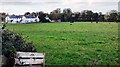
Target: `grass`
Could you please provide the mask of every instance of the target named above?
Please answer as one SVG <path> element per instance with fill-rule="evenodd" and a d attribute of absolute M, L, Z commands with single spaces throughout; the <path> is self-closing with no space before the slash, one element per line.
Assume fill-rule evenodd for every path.
<path fill-rule="evenodd" d="M 117 54 L 118 48 L 118 42 L 117 44 L 118 36 L 118 24 L 116 23 L 86 23 L 80 22 L 82 23 L 73 23 L 71 26 L 70 23 L 45 23 L 27 24 L 8 24 L 7 27 L 10 30 L 20 34 L 25 38 L 28 40 L 33 42 L 38 52 L 42 52 L 46 53 L 46 61 L 45 61 L 47 65 L 54 65 L 52 64 L 61 65 L 73 64 L 78 65 L 118 65 L 118 63 L 116 62 L 118 59 L 118 52 Z"/>

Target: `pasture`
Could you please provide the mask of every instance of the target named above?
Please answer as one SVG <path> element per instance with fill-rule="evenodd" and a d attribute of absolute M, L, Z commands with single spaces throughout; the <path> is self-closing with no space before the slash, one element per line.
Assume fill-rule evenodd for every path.
<path fill-rule="evenodd" d="M 118 52 L 117 54 L 118 48 L 118 24 L 116 23 L 109 23 L 107 22 L 101 23 L 77 22 L 72 24 L 63 22 L 61 23 L 44 23 L 26 24 L 7 24 L 7 29 L 8 29 L 17 33 L 23 36 L 26 40 L 31 41 L 35 44 L 34 45 L 38 52 L 44 52 L 46 57 L 45 56 L 46 61 L 45 61 L 47 65 L 70 65 L 68 64 L 77 65 L 114 65 L 118 65 L 117 60 L 118 62 Z"/>

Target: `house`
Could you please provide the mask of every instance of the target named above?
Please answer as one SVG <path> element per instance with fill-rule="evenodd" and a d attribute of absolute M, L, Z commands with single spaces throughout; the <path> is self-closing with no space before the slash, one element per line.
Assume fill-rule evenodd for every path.
<path fill-rule="evenodd" d="M 7 16 L 5 19 L 6 22 L 9 23 L 28 23 L 35 22 L 39 22 L 39 18 L 34 16 L 30 16 L 18 15 L 10 15 L 12 16 Z"/>
<path fill-rule="evenodd" d="M 51 22 L 51 19 L 47 16 L 45 17 L 46 21 Z"/>
<path fill-rule="evenodd" d="M 34 16 L 23 16 L 22 19 L 22 23 L 26 23 L 35 22 L 39 22 L 39 18 Z"/>
<path fill-rule="evenodd" d="M 6 22 L 9 23 L 18 23 L 22 21 L 22 16 L 13 15 L 11 16 L 7 16 L 5 19 Z"/>

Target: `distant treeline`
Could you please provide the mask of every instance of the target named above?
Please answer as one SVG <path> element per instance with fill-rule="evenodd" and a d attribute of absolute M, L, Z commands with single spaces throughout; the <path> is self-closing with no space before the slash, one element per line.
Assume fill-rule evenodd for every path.
<path fill-rule="evenodd" d="M 58 9 L 54 10 L 48 14 L 49 13 L 45 13 L 42 11 L 38 12 L 34 12 L 30 13 L 31 12 L 27 12 L 23 15 L 27 15 L 38 16 L 40 20 L 40 22 L 49 22 L 48 19 L 47 21 L 45 17 L 47 17 L 45 16 L 49 17 L 50 20 L 54 20 L 56 22 L 61 22 L 59 21 L 64 22 L 120 22 L 120 12 L 119 12 L 115 10 L 110 10 L 112 11 L 105 13 L 107 14 L 103 14 L 102 12 L 97 13 L 96 11 L 96 13 L 90 10 L 84 10 L 80 12 L 71 12 L 73 11 L 69 8 L 63 9 L 63 12 L 60 8 L 56 8 Z M 4 15 L 6 15 L 5 13 Z M 4 21 L 4 18 L 3 19 Z"/>

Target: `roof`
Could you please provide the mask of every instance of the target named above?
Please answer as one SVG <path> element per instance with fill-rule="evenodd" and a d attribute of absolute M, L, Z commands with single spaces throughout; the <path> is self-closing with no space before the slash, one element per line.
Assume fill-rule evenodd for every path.
<path fill-rule="evenodd" d="M 24 16 L 22 15 L 12 15 L 7 17 L 11 18 L 22 18 Z M 37 18 L 34 16 L 25 16 L 25 18 Z"/>
<path fill-rule="evenodd" d="M 27 18 L 37 18 L 34 16 L 24 16 Z"/>
<path fill-rule="evenodd" d="M 9 16 L 9 18 L 22 18 L 22 16 L 18 15 L 11 15 L 13 16 Z"/>

